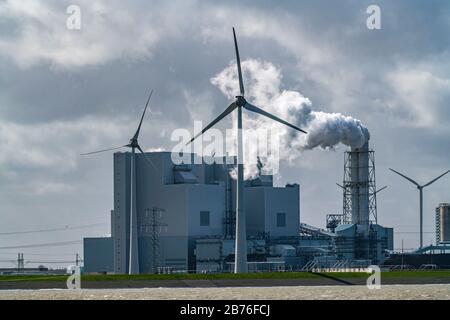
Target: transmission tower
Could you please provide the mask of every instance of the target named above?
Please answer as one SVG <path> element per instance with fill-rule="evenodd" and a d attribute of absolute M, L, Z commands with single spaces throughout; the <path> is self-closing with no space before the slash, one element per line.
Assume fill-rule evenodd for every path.
<path fill-rule="evenodd" d="M 79 266 L 80 262 L 83 262 L 83 260 L 78 253 L 76 253 L 75 264 L 77 266 Z"/>
<path fill-rule="evenodd" d="M 18 272 L 22 271 L 24 268 L 24 260 L 23 253 L 18 253 L 18 257 L 17 262 Z"/>
<path fill-rule="evenodd" d="M 160 235 L 163 227 L 167 227 L 167 224 L 161 222 L 162 215 L 165 210 L 154 206 L 151 210 L 148 207 L 145 211 L 145 215 L 149 224 L 142 225 L 145 231 L 144 233 L 148 235 L 150 239 L 150 245 L 152 249 L 152 254 L 151 258 L 152 262 L 151 267 L 152 273 L 158 273 L 158 269 L 161 265 Z"/>

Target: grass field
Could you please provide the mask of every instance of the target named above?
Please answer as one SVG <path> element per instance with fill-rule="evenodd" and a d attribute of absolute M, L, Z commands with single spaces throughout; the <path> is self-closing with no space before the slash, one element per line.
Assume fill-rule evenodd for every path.
<path fill-rule="evenodd" d="M 82 275 L 82 281 L 128 281 L 151 280 L 214 280 L 225 279 L 229 280 L 236 279 L 236 280 L 243 279 L 313 279 L 325 276 L 344 279 L 359 278 L 367 278 L 367 273 L 354 273 L 347 272 L 323 273 L 319 274 L 310 272 L 275 272 L 271 273 L 259 273 L 237 274 L 228 273 L 218 274 L 158 274 L 136 275 Z M 386 278 L 450 278 L 450 271 L 394 271 L 390 272 L 383 272 L 381 277 Z M 23 281 L 66 281 L 67 275 L 50 276 L 30 275 L 0 275 L 0 282 Z"/>

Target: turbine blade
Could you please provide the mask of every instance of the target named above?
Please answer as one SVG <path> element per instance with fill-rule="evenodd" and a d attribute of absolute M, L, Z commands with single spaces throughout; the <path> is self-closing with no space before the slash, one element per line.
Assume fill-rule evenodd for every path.
<path fill-rule="evenodd" d="M 209 124 L 199 133 L 190 140 L 186 145 L 188 145 L 216 124 L 226 116 L 232 112 L 236 107 L 237 109 L 237 104 L 235 103 L 233 103 L 223 112 L 214 120 Z"/>
<path fill-rule="evenodd" d="M 441 175 L 429 182 L 422 187 L 426 187 L 430 185 L 438 180 L 442 177 L 450 172 L 450 170 L 448 171 L 447 171 Z"/>
<path fill-rule="evenodd" d="M 135 134 L 133 137 L 133 139 L 137 139 L 139 135 L 140 131 L 143 121 L 145 114 L 149 104 L 151 98 L 153 93 L 153 90 L 151 90 L 151 92 L 149 96 L 144 110 L 141 118 L 140 121 L 139 125 Z"/>
<path fill-rule="evenodd" d="M 385 189 L 389 187 L 387 186 L 385 186 L 381 188 L 374 192 L 376 193 L 373 194 L 376 194 L 384 190 Z"/>
<path fill-rule="evenodd" d="M 417 182 L 403 174 L 393 169 L 389 168 L 389 170 L 390 170 L 406 179 L 414 184 L 418 187 L 421 187 Z"/>
<path fill-rule="evenodd" d="M 148 157 L 139 145 L 138 144 L 137 148 L 144 156 L 144 157 L 149 164 L 153 167 L 155 171 L 158 171 L 156 167 L 149 157 Z"/>
<path fill-rule="evenodd" d="M 244 106 L 247 110 L 260 114 L 285 125 L 306 134 L 307 132 L 301 129 L 296 126 L 289 123 L 265 111 L 255 106 L 248 103 L 247 102 Z"/>
<path fill-rule="evenodd" d="M 79 154 L 82 156 L 90 155 L 95 154 L 101 153 L 114 150 L 120 149 L 124 147 L 127 147 L 127 145 L 123 145 L 123 146 L 113 148 L 105 149 L 97 151 L 87 153 Z"/>
<path fill-rule="evenodd" d="M 243 97 L 245 93 L 244 90 L 243 79 L 242 75 L 241 64 L 238 46 L 236 36 L 235 29 L 233 26 L 233 33 L 235 48 L 237 63 L 238 74 L 239 80 L 240 91 L 240 95 Z"/>

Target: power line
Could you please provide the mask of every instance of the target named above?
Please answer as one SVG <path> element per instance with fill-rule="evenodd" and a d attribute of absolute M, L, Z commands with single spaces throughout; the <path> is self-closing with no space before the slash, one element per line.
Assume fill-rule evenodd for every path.
<path fill-rule="evenodd" d="M 50 264 L 64 264 L 73 263 L 76 261 L 74 260 L 53 260 L 55 261 L 48 260 L 50 261 L 42 260 L 43 261 L 35 260 L 24 260 L 24 263 L 27 264 L 45 264 L 43 263 Z M 8 262 L 13 263 L 17 261 L 17 258 L 12 258 L 10 259 L 1 259 L 0 262 Z M 78 260 L 81 261 L 83 260 Z"/>
<path fill-rule="evenodd" d="M 43 263 L 52 264 L 57 264 L 62 263 L 60 264 L 74 263 L 74 260 L 68 260 L 64 261 L 60 260 L 56 261 L 41 261 L 25 260 L 25 263 L 40 264 L 45 264 Z"/>
<path fill-rule="evenodd" d="M 83 225 L 75 226 L 68 226 L 56 228 L 46 229 L 29 230 L 25 231 L 4 232 L 0 232 L 0 235 L 9 235 L 28 234 L 36 233 L 51 232 L 61 231 L 72 230 L 90 228 L 98 226 L 106 226 L 106 224 L 102 223 L 98 223 L 96 224 Z"/>
<path fill-rule="evenodd" d="M 23 252 L 26 256 L 43 257 L 71 257 L 74 255 L 72 254 L 66 254 L 48 253 L 35 253 Z M 6 256 L 8 257 L 17 253 L 15 252 L 8 252 L 2 251 L 4 252 L 0 252 L 0 256 Z"/>
<path fill-rule="evenodd" d="M 393 231 L 397 234 L 417 234 L 421 232 L 412 231 Z M 422 232 L 424 234 L 433 234 L 436 232 L 431 232 L 432 231 L 428 232 Z"/>
<path fill-rule="evenodd" d="M 46 247 L 66 246 L 76 244 L 80 244 L 83 242 L 80 240 L 75 240 L 77 241 L 72 241 L 56 242 L 39 244 L 23 245 L 16 246 L 0 247 L 0 250 L 7 249 L 12 249 L 27 248 Z"/>

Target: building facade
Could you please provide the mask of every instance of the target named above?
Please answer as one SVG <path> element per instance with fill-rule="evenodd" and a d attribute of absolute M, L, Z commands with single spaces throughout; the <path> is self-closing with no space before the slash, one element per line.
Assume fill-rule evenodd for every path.
<path fill-rule="evenodd" d="M 441 203 L 436 209 L 436 244 L 445 243 L 450 243 L 450 203 Z"/>
<path fill-rule="evenodd" d="M 233 270 L 235 247 L 236 182 L 234 178 L 235 159 L 214 158 L 204 159 L 191 154 L 183 165 L 175 165 L 170 152 L 152 152 L 145 155 L 136 154 L 136 199 L 139 273 L 189 272 L 227 272 Z M 300 223 L 300 185 L 290 184 L 283 187 L 274 187 L 272 175 L 260 175 L 245 182 L 245 203 L 249 270 L 299 270 L 306 265 L 317 265 L 318 260 L 324 265 L 340 265 L 341 260 L 364 260 L 365 264 L 379 263 L 386 258 L 386 252 L 393 247 L 393 230 L 365 221 L 339 225 L 332 232 Z M 118 274 L 128 274 L 130 239 L 131 153 L 114 153 L 114 206 L 111 212 L 111 238 L 90 238 L 85 241 L 85 264 L 87 272 L 111 272 Z M 103 250 L 102 254 L 96 257 L 95 250 Z"/>
<path fill-rule="evenodd" d="M 221 163 L 227 160 L 219 157 L 213 164 L 207 164 L 190 155 L 191 164 L 174 165 L 170 152 L 155 152 L 146 154 L 155 167 L 151 166 L 141 154 L 136 154 L 136 185 L 139 264 L 139 273 L 150 273 L 171 270 L 196 271 L 196 241 L 200 239 L 234 239 L 235 195 L 236 184 L 231 172 L 233 165 Z M 271 176 L 269 182 L 259 183 L 258 179 L 247 181 L 245 191 L 248 235 L 270 235 L 275 236 L 298 235 L 299 215 L 299 186 L 273 187 Z M 114 153 L 114 208 L 111 212 L 111 232 L 113 269 L 115 274 L 124 274 L 128 272 L 129 254 L 131 153 Z M 228 241 L 231 245 L 227 255 L 234 255 L 234 241 Z M 90 241 L 88 245 L 95 245 Z"/>

